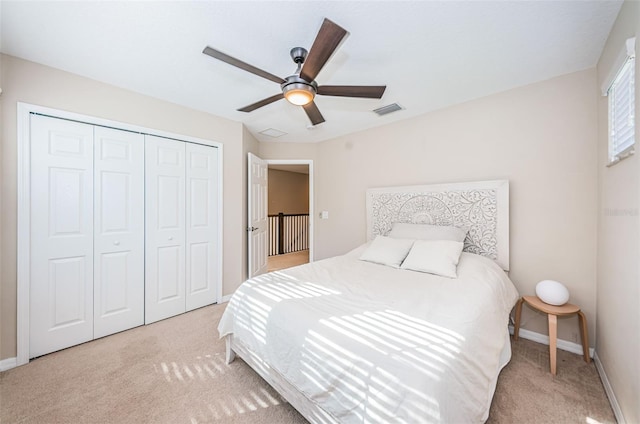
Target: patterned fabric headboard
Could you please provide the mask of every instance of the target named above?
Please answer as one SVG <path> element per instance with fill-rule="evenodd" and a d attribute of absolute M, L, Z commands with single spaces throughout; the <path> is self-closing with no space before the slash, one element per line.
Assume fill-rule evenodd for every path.
<path fill-rule="evenodd" d="M 366 201 L 367 209 L 367 239 L 371 240 L 377 235 L 386 235 L 391 229 L 392 224 L 396 222 L 454 226 L 468 229 L 464 251 L 474 253 L 493 259 L 505 270 L 509 270 L 509 180 L 495 180 L 464 183 L 378 188 L 367 189 Z"/>

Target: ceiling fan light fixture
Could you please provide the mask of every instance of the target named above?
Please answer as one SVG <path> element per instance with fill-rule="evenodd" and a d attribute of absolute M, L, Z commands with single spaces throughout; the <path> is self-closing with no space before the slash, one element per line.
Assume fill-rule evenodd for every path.
<path fill-rule="evenodd" d="M 315 96 L 315 89 L 311 85 L 303 83 L 291 83 L 283 87 L 283 93 L 285 98 L 291 103 L 295 105 L 302 106 L 306 105 L 312 102 Z"/>

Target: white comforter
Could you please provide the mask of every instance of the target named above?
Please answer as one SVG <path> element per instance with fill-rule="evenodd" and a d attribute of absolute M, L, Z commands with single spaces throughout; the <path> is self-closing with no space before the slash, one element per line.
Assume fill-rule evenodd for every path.
<path fill-rule="evenodd" d="M 503 271 L 492 260 L 463 252 L 458 267 L 458 279 L 451 279 L 359 261 L 362 246 L 346 255 L 256 277 L 243 283 L 231 299 L 218 327 L 221 337 L 231 334 L 311 400 L 343 423 L 424 423 L 428 422 L 467 423 L 486 421 L 497 376 L 505 361 L 499 358 L 508 341 L 508 315 L 519 295 Z"/>

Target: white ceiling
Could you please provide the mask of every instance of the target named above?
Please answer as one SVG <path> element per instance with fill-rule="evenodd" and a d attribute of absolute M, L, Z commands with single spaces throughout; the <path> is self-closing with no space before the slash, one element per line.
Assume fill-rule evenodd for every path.
<path fill-rule="evenodd" d="M 504 90 L 595 66 L 623 1 L 355 1 L 261 1 L 255 2 L 237 1 L 47 2 L 2 0 L 0 4 L 2 52 L 244 123 L 259 141 L 315 142 L 392 122 Z M 296 45 L 309 49 L 325 16 L 351 32 L 316 79 L 322 85 L 356 84 L 388 86 L 382 100 L 318 96 L 316 102 L 327 122 L 310 129 L 305 111 L 282 100 L 247 114 L 235 110 L 279 92 L 279 85 L 201 54 L 207 45 L 284 78 L 296 70 L 288 51 Z M 380 118 L 371 110 L 397 101 L 406 109 Z M 288 133 L 277 139 L 258 133 L 270 127 Z"/>

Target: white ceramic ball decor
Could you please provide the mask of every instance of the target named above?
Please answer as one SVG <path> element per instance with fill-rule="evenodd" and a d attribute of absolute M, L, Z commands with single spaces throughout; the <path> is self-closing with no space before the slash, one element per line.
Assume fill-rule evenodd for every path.
<path fill-rule="evenodd" d="M 553 280 L 542 280 L 536 286 L 536 295 L 544 302 L 551 305 L 560 306 L 568 302 L 569 298 L 569 290 L 562 284 Z"/>

